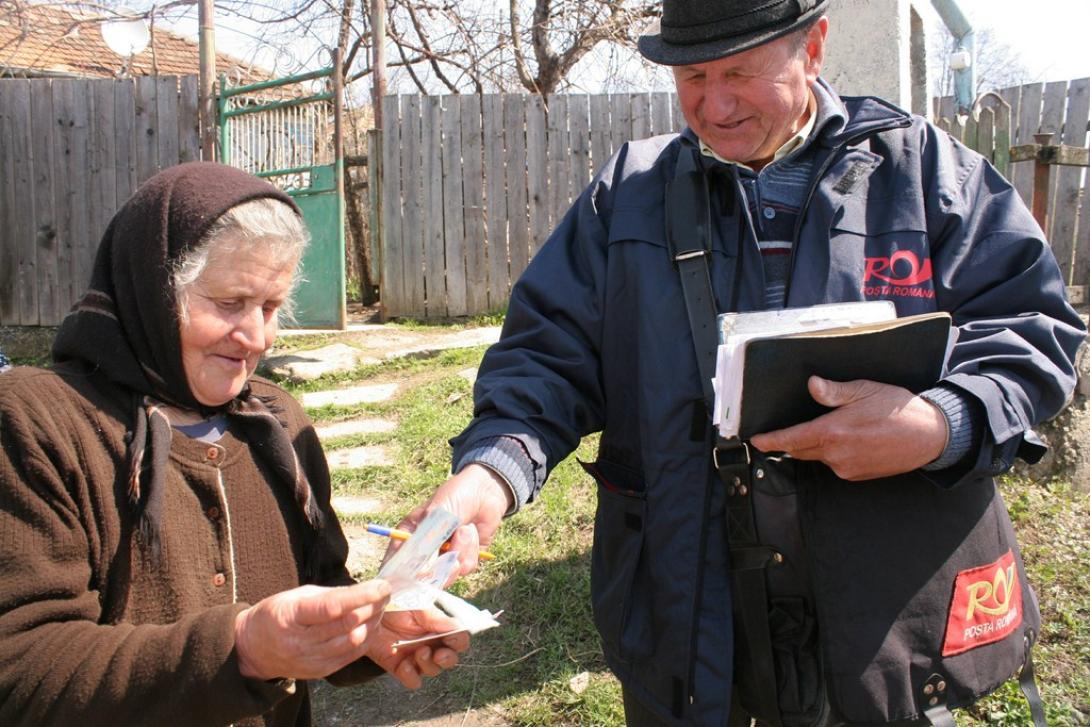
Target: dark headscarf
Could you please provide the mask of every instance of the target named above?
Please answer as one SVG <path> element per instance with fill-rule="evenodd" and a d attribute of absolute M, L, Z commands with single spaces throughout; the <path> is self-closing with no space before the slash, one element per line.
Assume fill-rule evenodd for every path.
<path fill-rule="evenodd" d="M 248 384 L 236 398 L 220 407 L 202 407 L 190 389 L 182 361 L 178 312 L 171 278 L 176 260 L 195 247 L 219 216 L 241 203 L 261 198 L 277 199 L 301 213 L 290 197 L 267 182 L 234 168 L 210 162 L 192 162 L 165 169 L 142 185 L 111 220 L 96 254 L 89 290 L 63 320 L 51 351 L 55 362 L 82 361 L 131 394 L 134 414 L 129 441 L 128 498 L 139 514 L 139 527 L 154 554 L 157 550 L 172 427 L 158 404 L 165 403 L 204 414 L 221 413 L 240 429 L 252 448 L 290 488 L 307 521 L 318 529 L 321 517 L 309 485 L 286 430 L 267 401 L 253 394 Z"/>

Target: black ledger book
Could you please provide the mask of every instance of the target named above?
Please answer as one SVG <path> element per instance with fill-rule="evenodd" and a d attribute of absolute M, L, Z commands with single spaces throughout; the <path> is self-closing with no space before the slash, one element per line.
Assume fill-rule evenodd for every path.
<path fill-rule="evenodd" d="M 951 330 L 951 318 L 946 312 L 935 312 L 856 326 L 804 332 L 750 340 L 745 343 L 738 435 L 743 439 L 810 420 L 831 410 L 814 401 L 807 387 L 808 378 L 813 375 L 836 381 L 866 379 L 899 386 L 918 393 L 934 385 L 942 376 Z"/>

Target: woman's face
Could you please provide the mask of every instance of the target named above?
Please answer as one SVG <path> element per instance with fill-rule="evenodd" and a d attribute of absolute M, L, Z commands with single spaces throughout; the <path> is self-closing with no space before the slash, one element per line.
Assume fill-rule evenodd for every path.
<path fill-rule="evenodd" d="M 191 284 L 186 292 L 188 304 L 188 320 L 183 320 L 180 327 L 182 360 L 189 387 L 197 401 L 208 406 L 219 406 L 236 397 L 254 372 L 261 356 L 274 342 L 278 331 L 277 311 L 289 293 L 297 258 L 281 261 L 271 260 L 260 244 L 248 248 L 219 253 L 214 252 L 201 276 Z"/>

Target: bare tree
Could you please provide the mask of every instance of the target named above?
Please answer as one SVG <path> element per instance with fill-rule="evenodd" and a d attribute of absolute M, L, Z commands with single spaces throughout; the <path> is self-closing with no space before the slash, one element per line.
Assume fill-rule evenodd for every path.
<path fill-rule="evenodd" d="M 985 27 L 975 31 L 975 57 L 973 61 L 975 67 L 976 85 L 974 91 L 977 96 L 985 92 L 1024 84 L 1032 81 L 1032 75 L 1015 49 L 996 37 L 992 29 Z M 943 25 L 931 34 L 930 67 L 934 95 L 941 97 L 953 94 L 953 72 L 950 68 L 950 58 L 958 46 L 956 39 Z"/>

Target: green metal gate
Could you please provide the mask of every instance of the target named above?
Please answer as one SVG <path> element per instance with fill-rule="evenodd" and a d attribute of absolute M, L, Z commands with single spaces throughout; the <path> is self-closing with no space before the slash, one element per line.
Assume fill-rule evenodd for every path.
<path fill-rule="evenodd" d="M 338 51 L 333 66 L 321 70 L 244 86 L 228 87 L 225 76 L 220 77 L 219 109 L 220 161 L 274 182 L 292 196 L 302 211 L 312 239 L 302 260 L 302 281 L 295 295 L 295 327 L 346 329 L 345 216 L 341 119 L 343 91 Z M 286 87 L 332 77 L 334 90 L 289 97 Z"/>

